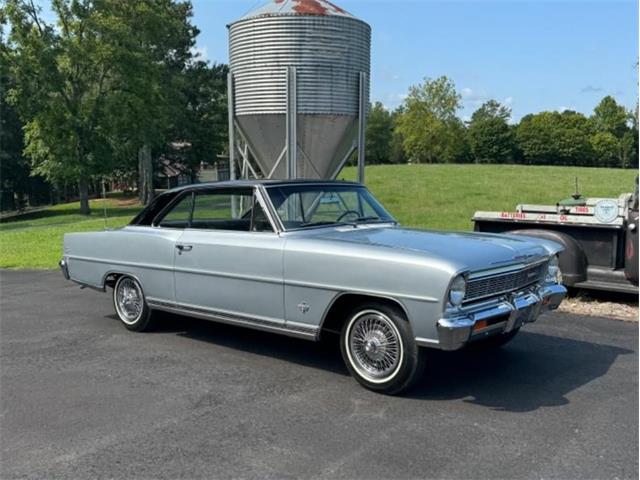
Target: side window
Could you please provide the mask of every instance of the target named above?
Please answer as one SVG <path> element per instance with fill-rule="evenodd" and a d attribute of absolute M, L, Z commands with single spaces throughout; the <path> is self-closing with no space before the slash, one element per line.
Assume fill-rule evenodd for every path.
<path fill-rule="evenodd" d="M 170 228 L 187 228 L 192 210 L 192 204 L 193 194 L 188 194 L 183 198 L 167 213 L 164 216 L 159 223 L 159 227 Z"/>
<path fill-rule="evenodd" d="M 251 231 L 258 232 L 273 232 L 273 229 L 263 209 L 257 200 L 255 200 L 252 210 L 252 216 Z"/>
<path fill-rule="evenodd" d="M 254 198 L 252 190 L 206 192 L 196 193 L 194 207 L 191 222 L 191 228 L 242 231 L 272 231 L 270 224 L 260 206 Z"/>

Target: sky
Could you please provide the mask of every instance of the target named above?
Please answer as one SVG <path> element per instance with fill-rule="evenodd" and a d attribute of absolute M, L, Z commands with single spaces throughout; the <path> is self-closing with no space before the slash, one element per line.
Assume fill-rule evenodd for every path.
<path fill-rule="evenodd" d="M 336 4 L 368 23 L 372 33 L 371 102 L 379 101 L 392 110 L 400 105 L 410 86 L 423 82 L 424 78 L 445 75 L 452 79 L 462 97 L 463 106 L 458 115 L 466 121 L 483 102 L 493 99 L 511 107 L 514 122 L 526 114 L 547 110 L 575 110 L 589 115 L 602 97 L 609 94 L 628 108 L 634 108 L 638 98 L 638 3 L 632 0 L 566 1 L 549 0 L 541 1 L 502 0 L 495 1 L 368 0 L 333 0 Z M 193 23 L 201 30 L 196 47 L 202 56 L 212 62 L 228 63 L 228 42 L 226 25 L 266 2 L 262 0 L 192 0 L 194 11 Z"/>

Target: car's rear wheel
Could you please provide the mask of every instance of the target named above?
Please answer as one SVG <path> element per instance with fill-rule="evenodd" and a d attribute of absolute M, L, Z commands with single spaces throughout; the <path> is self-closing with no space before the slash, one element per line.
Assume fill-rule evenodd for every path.
<path fill-rule="evenodd" d="M 352 376 L 361 384 L 367 388 L 382 393 L 397 394 L 411 386 L 422 374 L 424 362 L 424 354 L 415 342 L 409 323 L 402 311 L 382 303 L 373 302 L 360 306 L 352 311 L 342 329 L 340 345 L 343 358 Z"/>
<path fill-rule="evenodd" d="M 124 275 L 119 277 L 114 287 L 113 296 L 114 307 L 117 315 L 126 328 L 133 331 L 143 331 L 148 329 L 151 325 L 151 311 L 146 303 L 143 291 L 139 282 L 134 278 L 128 275 Z"/>

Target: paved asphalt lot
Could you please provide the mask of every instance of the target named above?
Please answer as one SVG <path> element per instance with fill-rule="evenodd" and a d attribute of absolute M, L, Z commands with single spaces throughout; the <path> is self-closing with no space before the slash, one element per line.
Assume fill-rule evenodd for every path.
<path fill-rule="evenodd" d="M 333 478 L 638 478 L 638 324 L 557 314 L 542 318 L 503 350 L 489 354 L 467 353 L 434 354 L 423 382 L 403 398 L 383 396 L 363 390 L 347 374 L 336 347 L 168 315 L 162 316 L 161 326 L 151 334 L 128 333 L 113 315 L 109 295 L 83 289 L 63 280 L 59 272 L 1 272 L 1 420 L 2 478 L 167 478 L 228 477 L 267 478 L 306 477 Z"/>

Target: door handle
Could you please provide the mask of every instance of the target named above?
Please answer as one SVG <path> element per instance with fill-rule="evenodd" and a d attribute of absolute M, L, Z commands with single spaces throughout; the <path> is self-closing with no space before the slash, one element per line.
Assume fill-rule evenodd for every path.
<path fill-rule="evenodd" d="M 188 252 L 192 250 L 193 246 L 191 245 L 187 245 L 177 244 L 176 247 L 178 249 L 178 253 L 180 254 L 183 252 Z"/>

